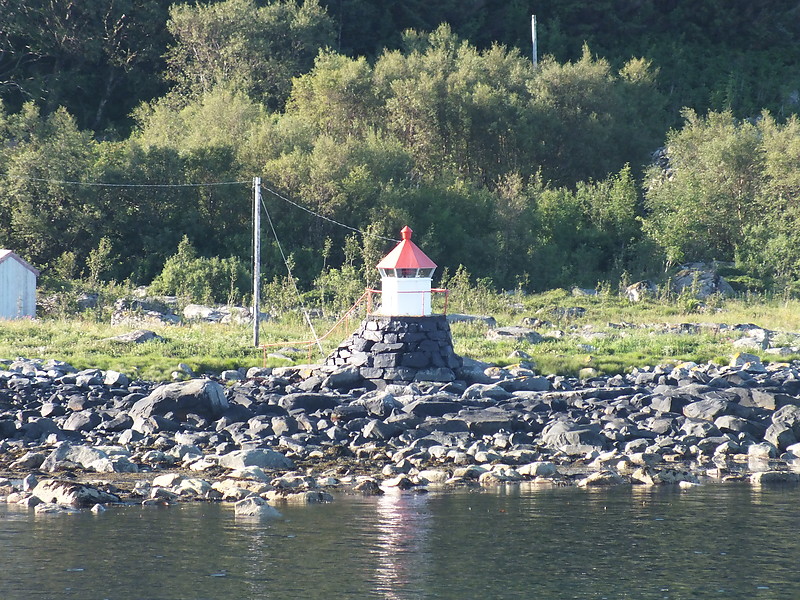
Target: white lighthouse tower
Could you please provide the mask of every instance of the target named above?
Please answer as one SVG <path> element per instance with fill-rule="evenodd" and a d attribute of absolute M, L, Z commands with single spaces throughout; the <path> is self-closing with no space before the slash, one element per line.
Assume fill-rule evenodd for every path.
<path fill-rule="evenodd" d="M 464 360 L 455 353 L 447 314 L 432 314 L 431 299 L 432 291 L 445 293 L 445 313 L 447 305 L 446 296 L 447 290 L 432 290 L 431 283 L 436 264 L 411 241 L 412 231 L 407 225 L 401 231 L 402 241 L 376 265 L 382 277 L 382 307 L 375 313 L 368 313 L 357 331 L 341 343 L 326 360 L 326 366 L 335 368 L 350 367 L 350 375 L 357 373 L 355 385 L 373 389 L 385 389 L 388 385 L 404 386 L 414 381 L 446 383 L 456 381 Z M 367 290 L 368 295 L 376 290 Z"/>
<path fill-rule="evenodd" d="M 401 231 L 402 241 L 385 257 L 378 263 L 377 268 L 381 274 L 382 288 L 382 305 L 379 314 L 389 316 L 431 316 L 431 294 L 432 276 L 437 265 L 415 244 L 411 240 L 412 230 L 406 225 Z"/>

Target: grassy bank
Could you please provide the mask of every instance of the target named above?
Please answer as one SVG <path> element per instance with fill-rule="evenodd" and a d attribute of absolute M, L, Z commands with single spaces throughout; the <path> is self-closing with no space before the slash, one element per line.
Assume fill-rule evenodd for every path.
<path fill-rule="evenodd" d="M 483 293 L 453 295 L 449 311 L 493 315 L 499 326 L 520 325 L 526 317 L 545 322 L 536 327 L 546 340 L 538 344 L 506 341 L 498 342 L 486 340 L 488 326 L 482 323 L 456 323 L 451 327 L 457 354 L 505 366 L 520 361 L 509 356 L 516 350 L 528 354 L 542 373 L 574 374 L 584 367 L 592 367 L 603 373 L 623 372 L 635 366 L 686 361 L 705 362 L 711 360 L 725 363 L 735 351 L 731 343 L 743 334 L 714 326 L 752 323 L 781 333 L 775 336 L 780 345 L 800 346 L 800 337 L 791 334 L 800 331 L 800 301 L 761 297 L 708 301 L 705 306 L 684 298 L 671 298 L 632 304 L 613 294 L 574 296 L 562 289 L 536 295 L 518 295 Z M 263 365 L 265 352 L 252 347 L 252 332 L 249 326 L 200 324 L 148 327 L 165 339 L 136 345 L 108 339 L 132 330 L 131 326 L 112 326 L 99 320 L 96 312 L 68 317 L 0 322 L 0 358 L 20 357 L 65 360 L 79 369 L 92 367 L 117 370 L 143 379 L 166 380 L 181 362 L 200 373 Z M 290 313 L 261 326 L 261 343 L 272 344 L 265 354 L 282 353 L 298 362 L 321 362 L 321 354 L 314 344 L 311 354 L 298 341 L 314 339 L 300 314 Z M 324 352 L 329 352 L 358 325 L 358 318 L 343 324 L 322 342 Z M 327 332 L 335 321 L 335 317 L 313 319 L 318 336 Z M 267 356 L 267 366 L 292 364 L 283 359 Z M 682 323 L 703 324 L 699 327 L 672 328 Z M 578 317 L 570 308 L 582 308 L 586 311 Z M 780 361 L 791 360 L 800 356 L 784 356 Z M 776 361 L 776 357 L 764 354 L 762 358 Z"/>

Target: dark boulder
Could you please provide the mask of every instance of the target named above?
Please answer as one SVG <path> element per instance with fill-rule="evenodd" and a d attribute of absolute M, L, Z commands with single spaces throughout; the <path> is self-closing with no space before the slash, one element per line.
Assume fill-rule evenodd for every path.
<path fill-rule="evenodd" d="M 390 423 L 386 423 L 376 419 L 374 420 L 370 420 L 363 429 L 362 432 L 363 437 L 369 440 L 387 440 L 400 434 L 404 430 L 400 426 Z"/>
<path fill-rule="evenodd" d="M 723 400 L 713 399 L 705 399 L 685 405 L 682 411 L 685 416 L 694 419 L 709 421 L 714 421 L 718 416 L 731 413 L 728 407 L 729 403 Z"/>
<path fill-rule="evenodd" d="M 523 428 L 517 415 L 503 411 L 483 410 L 477 411 L 465 411 L 459 414 L 459 418 L 466 423 L 470 432 L 477 436 L 489 435 L 493 435 L 501 431 L 510 433 Z"/>
<path fill-rule="evenodd" d="M 90 431 L 99 425 L 103 420 L 97 412 L 90 410 L 80 410 L 82 411 L 74 412 L 66 419 L 62 425 L 62 429 L 69 431 L 75 431 L 86 432 Z"/>
<path fill-rule="evenodd" d="M 798 442 L 798 438 L 795 433 L 792 427 L 786 423 L 778 422 L 770 425 L 767 429 L 764 436 L 765 441 L 769 442 L 776 446 L 781 452 L 786 450 L 786 448 Z"/>
<path fill-rule="evenodd" d="M 440 417 L 432 417 L 427 419 L 416 428 L 427 433 L 432 433 L 436 432 L 443 433 L 465 433 L 469 432 L 469 428 L 467 424 L 464 420 L 456 418 L 452 419 L 448 419 Z"/>
<path fill-rule="evenodd" d="M 366 418 L 368 414 L 367 410 L 364 406 L 351 404 L 347 405 L 343 404 L 334 408 L 331 417 L 333 421 L 343 423 L 359 418 Z"/>
<path fill-rule="evenodd" d="M 413 401 L 404 407 L 405 412 L 422 417 L 440 417 L 449 413 L 455 413 L 459 411 L 461 407 L 459 403 L 451 400 L 438 398 L 434 396 L 426 396 Z"/>
<path fill-rule="evenodd" d="M 207 418 L 216 419 L 222 416 L 229 405 L 224 393 L 224 388 L 219 384 L 213 381 L 205 379 L 195 379 L 185 382 L 181 382 L 163 385 L 158 387 L 146 397 L 136 402 L 130 410 L 131 416 L 146 418 L 157 415 L 162 416 L 172 413 L 177 419 L 185 420 L 188 414 L 195 414 Z"/>
<path fill-rule="evenodd" d="M 303 410 L 309 413 L 321 410 L 326 410 L 335 408 L 339 403 L 336 397 L 319 393 L 290 393 L 280 399 L 280 406 L 290 412 L 294 410 Z"/>

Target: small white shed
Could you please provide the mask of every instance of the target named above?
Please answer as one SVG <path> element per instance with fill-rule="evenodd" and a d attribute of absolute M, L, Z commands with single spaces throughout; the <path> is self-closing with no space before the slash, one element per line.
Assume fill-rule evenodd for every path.
<path fill-rule="evenodd" d="M 0 249 L 0 319 L 12 319 L 36 316 L 36 283 L 39 271 L 11 250 L 5 249 Z"/>

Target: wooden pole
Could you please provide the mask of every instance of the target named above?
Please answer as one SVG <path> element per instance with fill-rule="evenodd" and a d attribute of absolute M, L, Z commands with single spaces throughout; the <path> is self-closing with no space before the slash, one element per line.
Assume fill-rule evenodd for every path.
<path fill-rule="evenodd" d="M 536 20 L 536 16 L 532 14 L 531 20 L 532 42 L 532 48 L 533 64 L 535 68 L 538 64 L 538 52 L 537 43 Z"/>
<path fill-rule="evenodd" d="M 254 191 L 253 212 L 253 343 L 255 347 L 259 346 L 260 303 L 260 267 L 261 237 L 260 233 L 261 227 L 260 223 L 261 201 L 261 177 L 254 177 L 253 182 Z"/>

